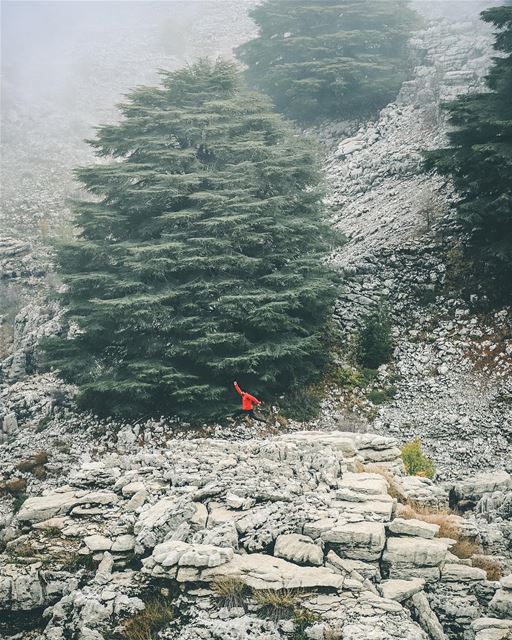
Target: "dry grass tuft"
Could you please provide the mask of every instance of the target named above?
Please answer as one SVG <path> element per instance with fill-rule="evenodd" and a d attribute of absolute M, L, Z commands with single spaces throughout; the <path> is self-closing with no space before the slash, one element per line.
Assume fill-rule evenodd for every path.
<path fill-rule="evenodd" d="M 472 559 L 472 566 L 482 569 L 486 572 L 488 580 L 493 581 L 499 581 L 503 576 L 503 567 L 501 563 L 497 560 L 493 558 L 487 556 L 479 555 L 475 555 Z"/>
<path fill-rule="evenodd" d="M 364 471 L 371 473 L 375 473 L 382 476 L 386 480 L 388 487 L 387 491 L 390 496 L 403 504 L 407 503 L 407 496 L 401 488 L 392 472 L 385 468 L 378 465 L 367 465 Z"/>
<path fill-rule="evenodd" d="M 264 615 L 274 620 L 293 617 L 295 609 L 297 605 L 297 594 L 290 590 L 276 590 L 268 589 L 266 590 L 254 591 L 253 596 L 256 603 L 262 606 Z"/>
<path fill-rule="evenodd" d="M 172 605 L 160 596 L 146 603 L 145 609 L 125 621 L 122 627 L 122 636 L 128 640 L 153 640 L 157 633 L 173 620 L 174 616 L 174 611 Z"/>
<path fill-rule="evenodd" d="M 343 632 L 342 629 L 337 629 L 330 627 L 324 629 L 324 640 L 341 640 L 343 636 L 342 637 Z"/>
<path fill-rule="evenodd" d="M 247 591 L 247 587 L 239 578 L 233 577 L 219 577 L 214 580 L 211 585 L 211 589 L 221 602 L 221 605 L 229 608 L 241 606 L 246 599 Z"/>
<path fill-rule="evenodd" d="M 454 539 L 457 543 L 450 548 L 451 553 L 461 559 L 467 559 L 480 552 L 480 545 L 473 539 L 463 535 L 461 532 L 461 517 L 452 513 L 447 509 L 439 509 L 434 511 L 425 507 L 416 506 L 414 509 L 411 505 L 400 505 L 397 510 L 397 516 L 406 519 L 416 519 L 425 522 L 438 525 L 439 529 L 437 537 Z"/>
<path fill-rule="evenodd" d="M 26 459 L 21 461 L 17 464 L 17 469 L 22 472 L 30 472 L 38 478 L 43 478 L 46 476 L 46 472 L 44 466 L 48 461 L 48 455 L 46 451 L 41 451 Z"/>
<path fill-rule="evenodd" d="M 475 540 L 465 537 L 460 537 L 457 541 L 455 545 L 450 548 L 450 552 L 454 555 L 461 559 L 468 559 L 472 557 L 472 556 L 481 552 L 480 546 Z"/>
<path fill-rule="evenodd" d="M 27 481 L 22 478 L 14 478 L 10 480 L 0 481 L 0 495 L 9 494 L 14 495 L 22 493 L 26 490 L 27 486 Z"/>

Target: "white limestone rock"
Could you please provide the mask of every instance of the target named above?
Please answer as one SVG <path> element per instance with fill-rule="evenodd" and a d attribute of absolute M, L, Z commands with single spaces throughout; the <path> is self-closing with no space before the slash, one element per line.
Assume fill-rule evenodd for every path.
<path fill-rule="evenodd" d="M 163 498 L 151 506 L 140 513 L 139 517 L 134 526 L 134 533 L 137 541 L 137 545 L 142 549 L 151 548 L 164 539 L 167 534 L 177 529 L 182 523 L 189 522 L 195 515 L 198 509 L 197 504 L 192 502 L 185 498 L 169 497 L 171 498 Z"/>
<path fill-rule="evenodd" d="M 106 551 L 111 549 L 112 545 L 112 540 L 103 535 L 96 534 L 84 537 L 83 541 L 92 554 L 100 551 Z"/>
<path fill-rule="evenodd" d="M 274 549 L 274 556 L 299 564 L 313 565 L 320 566 L 323 564 L 323 553 L 322 548 L 318 545 L 308 536 L 297 534 L 284 534 L 277 537 Z"/>
<path fill-rule="evenodd" d="M 196 573 L 199 580 L 209 582 L 220 577 L 236 577 L 253 589 L 289 589 L 330 587 L 336 589 L 343 589 L 344 577 L 324 567 L 301 567 L 285 560 L 264 554 L 255 553 L 244 555 L 235 555 L 231 561 L 226 564 Z M 177 579 L 182 582 L 185 576 L 178 571 Z"/>
<path fill-rule="evenodd" d="M 412 595 L 411 600 L 412 606 L 416 613 L 417 619 L 422 627 L 427 633 L 431 640 L 447 640 L 445 633 L 436 615 L 432 610 L 426 595 L 422 590 Z"/>
<path fill-rule="evenodd" d="M 441 580 L 444 582 L 460 582 L 464 583 L 478 581 L 483 581 L 487 579 L 487 575 L 485 571 L 479 568 L 475 567 L 458 564 L 445 563 L 441 569 Z"/>
<path fill-rule="evenodd" d="M 23 504 L 17 516 L 19 521 L 35 523 L 50 519 L 55 516 L 65 515 L 70 512 L 73 507 L 84 504 L 111 505 L 118 503 L 118 497 L 115 493 L 107 491 L 92 491 L 88 492 L 78 491 L 66 491 L 64 492 L 57 492 L 44 496 L 28 498 Z"/>
<path fill-rule="evenodd" d="M 351 522 L 337 523 L 329 529 L 321 533 L 322 540 L 332 544 L 336 544 L 336 548 L 340 555 L 347 558 L 370 561 L 379 559 L 386 541 L 385 530 L 384 524 L 377 522 Z"/>
<path fill-rule="evenodd" d="M 147 567 L 153 568 L 155 564 L 159 565 L 165 570 L 176 566 L 201 568 L 208 567 L 215 567 L 229 562 L 233 557 L 233 549 L 225 547 L 214 547 L 213 545 L 197 544 L 191 544 L 180 541 L 167 541 L 156 546 L 153 551 L 151 557 L 152 563 L 146 563 Z"/>
<path fill-rule="evenodd" d="M 489 604 L 489 612 L 497 618 L 512 619 L 512 590 L 508 589 L 498 589 Z"/>
<path fill-rule="evenodd" d="M 471 624 L 471 628 L 475 635 L 475 640 L 508 640 L 512 634 L 512 619 L 503 619 L 487 617 L 475 619 Z"/>
<path fill-rule="evenodd" d="M 388 538 L 385 550 L 382 557 L 383 561 L 388 563 L 407 564 L 423 567 L 432 567 L 440 565 L 445 559 L 449 544 L 448 542 L 442 539 L 429 539 L 409 536 L 407 537 L 396 537 Z"/>
<path fill-rule="evenodd" d="M 385 580 L 378 585 L 378 588 L 384 598 L 395 600 L 398 602 L 402 602 L 416 593 L 420 592 L 424 587 L 425 581 L 419 578 L 414 579 L 404 580 Z"/>
<path fill-rule="evenodd" d="M 393 533 L 399 535 L 414 536 L 429 539 L 433 539 L 440 529 L 439 525 L 429 523 L 414 519 L 395 518 L 393 521 L 387 524 L 387 528 Z"/>
<path fill-rule="evenodd" d="M 134 536 L 130 534 L 124 534 L 117 537 L 113 542 L 111 548 L 111 553 L 123 553 L 132 551 L 134 549 L 136 540 Z"/>

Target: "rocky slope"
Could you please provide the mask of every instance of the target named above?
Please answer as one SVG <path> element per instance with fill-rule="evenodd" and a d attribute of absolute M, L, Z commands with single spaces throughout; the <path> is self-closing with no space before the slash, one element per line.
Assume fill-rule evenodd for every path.
<path fill-rule="evenodd" d="M 336 313 L 347 341 L 368 309 L 382 299 L 387 302 L 392 316 L 396 347 L 392 364 L 381 371 L 380 377 L 371 387 L 355 394 L 333 388 L 319 424 L 326 426 L 351 422 L 356 428 L 394 435 L 405 441 L 419 435 L 436 462 L 443 478 L 509 464 L 512 457 L 512 318 L 509 307 L 486 315 L 481 311 L 483 301 L 478 291 L 462 300 L 452 282 L 457 256 L 450 206 L 455 197 L 449 183 L 438 177 L 421 171 L 421 150 L 442 146 L 446 141 L 447 122 L 439 104 L 463 92 L 481 88 L 492 55 L 490 30 L 477 18 L 483 3 L 457 3 L 459 11 L 455 19 L 446 6 L 444 16 L 427 24 L 411 41 L 412 57 L 418 62 L 411 80 L 405 83 L 395 103 L 385 108 L 376 121 L 364 125 L 348 138 L 341 138 L 332 127 L 323 132 L 332 149 L 327 160 L 328 201 L 335 224 L 349 239 L 333 258 L 334 264 L 346 277 L 344 294 L 339 298 Z M 393 398 L 383 404 L 371 403 L 366 397 L 371 390 L 392 391 Z M 417 8 L 431 16 L 432 9 L 443 11 L 436 3 L 421 3 Z"/>

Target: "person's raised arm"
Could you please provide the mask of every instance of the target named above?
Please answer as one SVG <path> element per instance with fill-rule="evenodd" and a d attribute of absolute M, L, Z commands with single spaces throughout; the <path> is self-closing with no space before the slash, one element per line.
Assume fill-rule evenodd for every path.
<path fill-rule="evenodd" d="M 234 381 L 234 385 L 235 389 L 238 393 L 239 395 L 243 395 L 243 392 L 239 386 L 237 382 L 238 381 Z"/>

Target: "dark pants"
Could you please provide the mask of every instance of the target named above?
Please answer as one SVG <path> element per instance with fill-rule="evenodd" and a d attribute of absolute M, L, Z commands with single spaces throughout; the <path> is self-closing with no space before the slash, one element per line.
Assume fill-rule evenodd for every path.
<path fill-rule="evenodd" d="M 256 415 L 253 409 L 248 410 L 242 409 L 241 409 L 233 413 L 233 417 L 236 417 L 240 415 L 248 416 L 252 418 L 257 421 L 265 423 L 267 422 L 262 418 Z"/>

